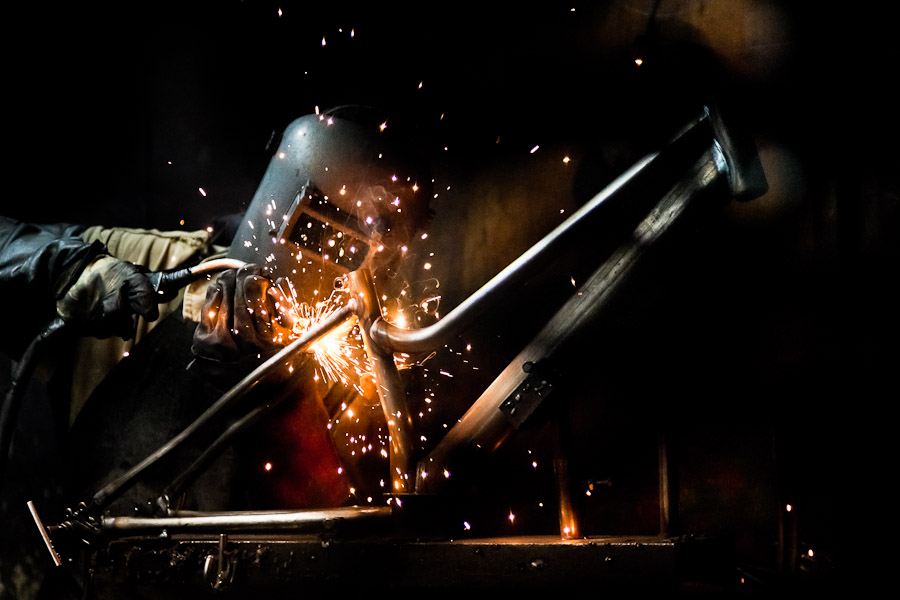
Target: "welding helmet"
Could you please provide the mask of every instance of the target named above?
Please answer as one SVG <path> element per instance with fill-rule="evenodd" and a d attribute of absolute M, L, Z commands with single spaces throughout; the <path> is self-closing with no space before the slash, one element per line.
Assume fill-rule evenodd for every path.
<path fill-rule="evenodd" d="M 376 274 L 388 271 L 405 250 L 413 235 L 427 221 L 431 179 L 420 150 L 410 134 L 374 109 L 352 106 L 300 117 L 288 125 L 229 248 L 229 257 L 261 265 L 266 275 L 275 280 L 282 278 L 289 279 L 301 300 L 312 301 L 317 293 L 328 294 L 336 277 L 366 266 Z"/>

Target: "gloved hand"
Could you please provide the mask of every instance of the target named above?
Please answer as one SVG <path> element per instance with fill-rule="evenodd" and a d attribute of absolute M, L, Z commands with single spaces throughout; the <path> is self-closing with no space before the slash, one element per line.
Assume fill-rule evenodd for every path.
<path fill-rule="evenodd" d="M 156 295 L 148 278 L 135 264 L 102 254 L 88 264 L 76 280 L 56 304 L 57 312 L 67 324 L 74 325 L 79 333 L 100 338 L 118 336 L 125 340 L 133 338 L 135 328 L 134 315 L 139 315 L 151 321 L 159 317 Z"/>
<path fill-rule="evenodd" d="M 286 319 L 286 298 L 279 288 L 269 279 L 263 275 L 259 265 L 249 264 L 237 270 L 226 271 L 220 274 L 208 289 L 200 321 L 193 336 L 192 352 L 196 357 L 223 363 L 238 363 L 251 364 L 275 352 L 290 341 L 291 324 Z"/>

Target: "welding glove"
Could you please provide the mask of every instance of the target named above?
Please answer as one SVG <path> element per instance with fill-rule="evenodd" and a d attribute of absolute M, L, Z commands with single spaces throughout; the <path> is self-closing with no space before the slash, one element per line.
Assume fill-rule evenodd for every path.
<path fill-rule="evenodd" d="M 100 338 L 117 336 L 125 340 L 133 338 L 135 329 L 135 315 L 139 315 L 150 321 L 157 319 L 159 315 L 156 296 L 152 284 L 141 268 L 129 262 L 106 255 L 99 255 L 85 267 L 76 280 L 56 303 L 57 313 L 69 326 L 74 326 L 79 333 Z"/>
<path fill-rule="evenodd" d="M 208 288 L 200 320 L 193 336 L 192 353 L 197 358 L 235 366 L 239 370 L 257 364 L 290 341 L 291 325 L 286 319 L 286 304 L 284 295 L 274 282 L 262 274 L 261 267 L 250 263 L 236 270 L 222 272 Z"/>

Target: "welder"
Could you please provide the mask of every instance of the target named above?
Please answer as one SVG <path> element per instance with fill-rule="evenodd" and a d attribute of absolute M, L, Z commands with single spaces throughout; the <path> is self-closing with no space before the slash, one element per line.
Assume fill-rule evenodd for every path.
<path fill-rule="evenodd" d="M 400 127 L 372 108 L 344 107 L 295 119 L 286 129 L 258 189 L 231 240 L 211 239 L 206 232 L 165 232 L 136 229 L 23 224 L 4 218 L 0 221 L 0 287 L 4 314 L 15 315 L 13 328 L 3 338 L 3 352 L 16 360 L 45 324 L 61 318 L 69 335 L 59 336 L 71 351 L 54 353 L 58 373 L 71 379 L 63 419 L 70 427 L 67 453 L 70 494 L 88 493 L 171 438 L 245 374 L 288 341 L 292 323 L 282 311 L 288 296 L 311 305 L 329 295 L 337 276 L 364 266 L 385 280 L 416 230 L 427 222 L 431 180 L 420 153 Z M 280 383 L 294 391 L 266 389 L 270 393 L 318 396 L 287 403 L 235 449 L 229 450 L 197 481 L 178 507 L 208 510 L 336 505 L 346 501 L 353 486 L 325 426 L 334 407 L 323 403 L 322 395 L 332 392 L 344 409 L 359 395 L 314 384 L 312 363 L 297 367 L 303 375 Z M 161 305 L 149 277 L 152 273 L 223 257 L 242 261 L 246 265 L 194 283 Z M 130 511 L 159 491 L 159 486 L 199 454 L 216 434 L 209 431 L 163 472 L 155 472 L 120 500 L 119 508 Z M 62 364 L 62 356 L 72 356 L 71 364 Z"/>

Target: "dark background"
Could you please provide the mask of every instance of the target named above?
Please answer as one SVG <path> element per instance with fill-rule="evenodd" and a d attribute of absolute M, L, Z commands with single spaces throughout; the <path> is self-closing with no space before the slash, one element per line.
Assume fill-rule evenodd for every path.
<path fill-rule="evenodd" d="M 518 255 L 575 207 L 648 148 L 663 140 L 708 95 L 727 98 L 758 145 L 772 189 L 756 202 L 728 207 L 712 226 L 685 240 L 679 254 L 657 266 L 607 329 L 577 398 L 578 484 L 609 479 L 587 506 L 592 535 L 655 532 L 655 439 L 663 420 L 680 440 L 684 532 L 733 536 L 740 566 L 775 578 L 863 584 L 881 569 L 872 540 L 892 515 L 881 483 L 890 479 L 896 328 L 898 173 L 895 37 L 878 3 L 831 4 L 828 8 L 793 2 L 602 2 L 502 10 L 475 4 L 407 10 L 228 0 L 223 2 L 133 3 L 111 7 L 15 8 L 4 19 L 22 38 L 7 51 L 7 178 L 2 213 L 20 219 L 192 230 L 245 207 L 266 167 L 271 142 L 294 117 L 347 102 L 385 106 L 420 130 L 435 161 L 437 197 L 433 229 L 434 273 L 442 282 L 445 312 Z M 526 333 L 502 329 L 472 334 L 486 367 L 468 380 L 475 390 Z M 550 148 L 585 158 L 578 170 L 561 175 L 557 159 L 543 158 Z M 53 496 L 52 483 L 31 480 L 20 491 Z M 451 413 L 466 406 L 469 390 L 452 389 Z M 16 519 L 17 494 L 3 501 L 4 518 Z M 34 464 L 51 463 L 35 435 Z M 508 183 L 525 194 L 513 197 L 500 188 Z"/>

